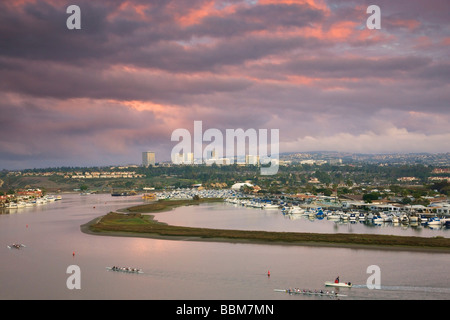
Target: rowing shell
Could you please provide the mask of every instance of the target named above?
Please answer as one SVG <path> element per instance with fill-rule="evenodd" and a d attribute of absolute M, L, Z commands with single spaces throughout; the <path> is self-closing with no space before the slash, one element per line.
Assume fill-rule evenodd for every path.
<path fill-rule="evenodd" d="M 107 270 L 112 271 L 122 272 L 129 273 L 135 273 L 140 274 L 145 273 L 142 270 L 138 269 L 134 270 L 130 270 L 119 268 L 114 269 L 111 267 L 106 267 Z"/>
<path fill-rule="evenodd" d="M 19 245 L 8 245 L 7 248 L 12 249 L 19 249 L 23 247 L 27 247 L 25 245 L 21 244 Z"/>
<path fill-rule="evenodd" d="M 328 281 L 326 283 L 325 281 L 325 286 L 343 287 L 352 287 L 352 284 L 350 283 L 340 283 L 342 282 L 337 283 Z"/>
<path fill-rule="evenodd" d="M 327 293 L 323 292 L 323 293 L 318 292 L 300 291 L 284 289 L 274 289 L 274 291 L 279 292 L 283 292 L 293 294 L 315 295 L 321 296 L 340 297 L 346 297 L 347 295 L 340 294 L 334 293 Z"/>

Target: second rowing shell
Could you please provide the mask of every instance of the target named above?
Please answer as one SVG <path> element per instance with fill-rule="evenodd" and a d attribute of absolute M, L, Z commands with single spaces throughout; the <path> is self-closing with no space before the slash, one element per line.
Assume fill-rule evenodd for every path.
<path fill-rule="evenodd" d="M 114 269 L 111 267 L 106 267 L 107 270 L 112 271 L 128 273 L 133 273 L 140 274 L 144 273 L 143 271 L 139 269 L 135 270 L 129 270 L 118 268 L 119 269 Z"/>
<path fill-rule="evenodd" d="M 340 294 L 334 293 L 329 293 L 311 292 L 307 292 L 299 291 L 284 289 L 274 289 L 274 291 L 278 292 L 282 292 L 295 294 L 314 295 L 324 296 L 339 297 L 346 297 L 347 295 Z"/>

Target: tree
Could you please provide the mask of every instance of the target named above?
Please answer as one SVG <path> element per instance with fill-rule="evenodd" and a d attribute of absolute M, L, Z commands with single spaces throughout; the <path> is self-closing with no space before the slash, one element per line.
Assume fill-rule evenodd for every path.
<path fill-rule="evenodd" d="M 367 193 L 363 195 L 363 200 L 368 203 L 372 203 L 373 200 L 377 200 L 379 197 L 380 196 L 379 193 L 371 192 L 373 193 Z"/>
<path fill-rule="evenodd" d="M 402 200 L 402 204 L 408 205 L 406 204 L 411 204 L 412 201 L 411 198 L 407 197 L 404 197 Z"/>

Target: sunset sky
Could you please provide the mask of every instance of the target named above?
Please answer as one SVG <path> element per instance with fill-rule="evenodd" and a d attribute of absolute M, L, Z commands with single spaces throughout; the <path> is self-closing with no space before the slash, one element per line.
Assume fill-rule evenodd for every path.
<path fill-rule="evenodd" d="M 141 164 L 141 151 L 155 150 L 157 161 L 168 161 L 175 142 L 171 142 L 171 134 L 177 127 L 192 130 L 194 121 L 202 120 L 204 129 L 280 129 L 280 152 L 300 152 L 324 150 L 365 153 L 422 152 L 450 152 L 450 2 L 446 0 L 341 0 L 235 0 L 221 1 L 199 0 L 76 0 L 72 1 L 46 0 L 5 0 L 0 2 L 0 170 L 68 166 L 91 166 Z M 66 8 L 73 3 L 81 8 L 81 30 L 68 30 Z M 373 3 L 381 8 L 381 30 L 368 30 L 366 8 Z"/>

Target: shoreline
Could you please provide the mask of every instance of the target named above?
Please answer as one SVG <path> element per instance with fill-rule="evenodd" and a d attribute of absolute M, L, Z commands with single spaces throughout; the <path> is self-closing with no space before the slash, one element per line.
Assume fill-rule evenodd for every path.
<path fill-rule="evenodd" d="M 426 238 L 411 236 L 374 235 L 366 234 L 332 234 L 310 233 L 282 232 L 235 230 L 185 227 L 169 225 L 155 220 L 152 212 L 163 212 L 179 206 L 192 205 L 209 202 L 206 198 L 199 201 L 188 200 L 155 202 L 148 204 L 140 205 L 118 210 L 96 218 L 80 226 L 81 232 L 92 235 L 128 237 L 148 238 L 164 240 L 212 242 L 292 246 L 302 246 L 360 249 L 423 252 L 430 253 L 450 253 L 450 239 L 444 238 Z"/>

